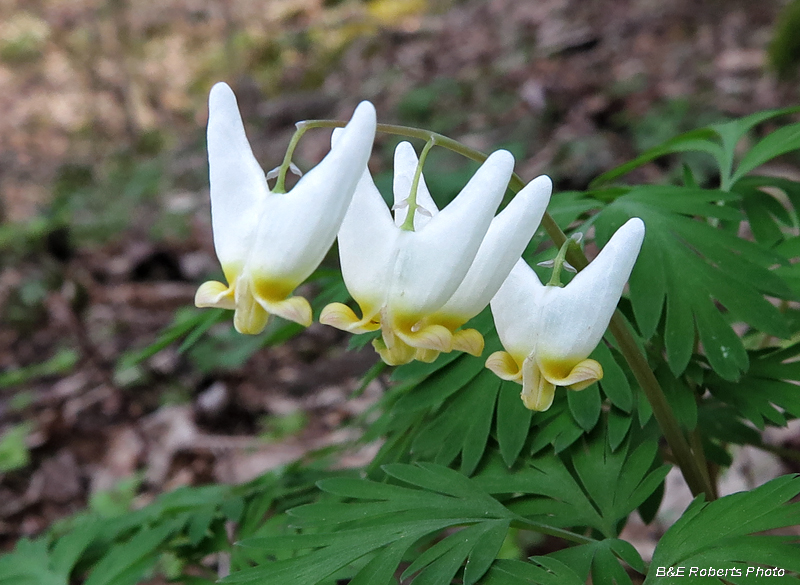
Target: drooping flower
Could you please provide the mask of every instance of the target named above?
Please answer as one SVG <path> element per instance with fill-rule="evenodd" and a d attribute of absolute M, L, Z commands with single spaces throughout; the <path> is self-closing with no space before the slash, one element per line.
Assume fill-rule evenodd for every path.
<path fill-rule="evenodd" d="M 407 203 L 418 162 L 411 144 L 403 142 L 396 149 L 394 185 L 395 213 L 393 218 L 367 171 L 362 178 L 339 233 L 339 246 L 342 271 L 347 288 L 361 309 L 361 319 L 346 305 L 335 303 L 324 308 L 319 321 L 353 333 L 381 330 L 382 337 L 372 344 L 389 365 L 405 364 L 415 358 L 430 361 L 440 353 L 457 349 L 480 353 L 483 343 L 479 333 L 455 331 L 489 302 L 492 286 L 499 287 L 505 274 L 495 275 L 495 268 L 509 270 L 536 228 L 546 205 L 550 185 L 541 180 L 498 217 L 496 232 L 482 254 L 479 250 L 513 171 L 514 158 L 506 151 L 495 152 L 487 159 L 458 196 L 442 211 L 438 210 L 421 176 L 417 189 L 412 231 L 402 229 L 410 208 Z M 475 291 L 460 291 L 466 276 L 476 286 Z M 442 311 L 457 292 L 452 308 Z M 492 253 L 497 267 L 488 265 Z M 479 253 L 484 260 L 475 262 Z M 478 283 L 483 276 L 489 281 Z M 509 232 L 500 234 L 504 226 Z"/>
<path fill-rule="evenodd" d="M 637 257 L 644 237 L 645 227 L 641 219 L 633 218 L 624 224 L 613 236 L 595 259 L 565 286 L 543 285 L 534 271 L 520 259 L 490 304 L 496 327 L 505 351 L 496 352 L 487 359 L 486 366 L 502 379 L 522 382 L 522 402 L 531 410 L 544 411 L 551 406 L 556 385 L 580 391 L 603 377 L 602 365 L 588 357 L 598 344 L 607 328 Z"/>
<path fill-rule="evenodd" d="M 549 202 L 553 183 L 548 176 L 539 176 L 520 190 L 502 212 L 495 216 L 464 279 L 454 293 L 440 309 L 422 319 L 421 326 L 439 325 L 448 329 L 453 334 L 453 349 L 479 357 L 483 352 L 484 342 L 482 335 L 475 329 L 459 329 L 484 309 L 499 289 L 536 231 Z M 432 361 L 439 355 L 439 351 L 418 349 L 415 358 L 422 361 Z M 431 203 L 432 209 L 436 210 L 435 204 Z"/>
<path fill-rule="evenodd" d="M 271 313 L 306 326 L 312 321 L 311 307 L 305 298 L 291 295 L 295 288 L 305 280 L 319 264 L 335 238 L 371 151 L 376 125 L 375 109 L 368 101 L 360 103 L 337 143 L 320 163 L 299 180 L 288 193 L 271 191 L 263 171 L 252 153 L 233 92 L 227 84 L 219 83 L 212 88 L 209 98 L 208 145 L 212 223 L 215 247 L 227 284 L 214 281 L 205 282 L 197 291 L 194 303 L 199 307 L 216 307 L 234 310 L 234 325 L 240 333 L 257 334 L 263 330 Z"/>

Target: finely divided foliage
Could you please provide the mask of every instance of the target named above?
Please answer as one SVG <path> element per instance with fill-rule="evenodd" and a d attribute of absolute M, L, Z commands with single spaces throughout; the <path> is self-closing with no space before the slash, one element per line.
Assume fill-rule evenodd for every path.
<path fill-rule="evenodd" d="M 548 410 L 535 413 L 522 406 L 519 383 L 500 379 L 485 367 L 486 357 L 503 348 L 488 307 L 461 326 L 472 331 L 467 353 L 458 352 L 456 325 L 444 332 L 421 313 L 407 323 L 393 307 L 402 305 L 407 266 L 390 264 L 396 288 L 359 299 L 365 319 L 354 345 L 372 344 L 398 366 L 387 376 L 389 387 L 365 429 L 363 441 L 381 444 L 371 464 L 361 470 L 331 471 L 326 452 L 240 487 L 184 488 L 141 510 L 103 518 L 87 513 L 37 541 L 21 541 L 13 553 L 0 558 L 0 583 L 62 585 L 84 579 L 88 585 L 134 584 L 157 570 L 182 583 L 294 584 L 547 585 L 671 583 L 680 567 L 704 569 L 706 573 L 684 577 L 686 583 L 758 583 L 745 569 L 781 571 L 775 582 L 787 582 L 800 572 L 798 537 L 774 531 L 800 525 L 800 479 L 786 474 L 750 491 L 716 498 L 718 467 L 730 464 L 730 444 L 764 446 L 760 430 L 800 417 L 800 321 L 795 303 L 800 299 L 800 183 L 788 178 L 754 174 L 764 163 L 800 148 L 800 124 L 783 124 L 741 152 L 739 142 L 769 120 L 775 124 L 796 109 L 761 113 L 680 135 L 596 179 L 589 192 L 553 193 L 547 213 L 522 257 L 529 266 L 554 258 L 559 248 L 579 270 L 587 264 L 571 238 L 563 245 L 564 234 L 578 233 L 601 249 L 630 218 L 641 217 L 646 228 L 641 252 L 608 333 L 587 359 L 601 378 L 580 391 L 558 389 Z M 660 505 L 666 473 L 676 463 L 699 495 L 660 540 L 650 561 L 620 535 L 633 512 L 651 521 Z M 625 174 L 657 158 L 679 164 L 687 151 L 709 155 L 718 169 L 718 182 L 699 186 L 687 165 L 681 182 L 669 185 L 625 185 Z M 183 313 L 152 347 L 126 358 L 127 366 L 182 338 L 181 351 L 191 351 L 224 316 L 219 310 L 207 314 Z M 338 270 L 314 274 L 320 293 L 311 303 L 314 314 L 333 302 L 342 329 L 352 310 Z M 298 325 L 257 320 L 268 329 L 256 342 L 237 346 L 236 360 L 297 333 Z M 486 158 L 437 134 L 379 125 L 377 129 L 428 140 L 479 160 Z M 548 539 L 548 554 L 528 557 L 521 536 L 532 532 Z M 418 200 L 437 211 L 440 204 L 425 186 Z M 404 190 L 421 181 L 406 167 Z M 463 277 L 471 259 L 448 266 Z M 399 216 L 418 211 L 412 197 Z M 551 271 L 536 266 L 537 276 L 546 283 Z M 414 250 L 414 262 L 426 262 L 425 250 Z M 437 310 L 431 297 L 423 297 L 426 312 Z M 414 241 L 398 227 L 393 237 Z M 512 191 L 520 191 L 522 181 L 511 179 Z M 394 227 L 387 207 L 379 213 Z M 480 220 L 484 233 L 491 219 Z"/>

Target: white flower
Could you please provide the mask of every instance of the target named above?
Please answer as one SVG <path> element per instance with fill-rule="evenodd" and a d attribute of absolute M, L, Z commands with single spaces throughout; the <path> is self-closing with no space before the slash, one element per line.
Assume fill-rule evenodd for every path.
<path fill-rule="evenodd" d="M 545 411 L 551 406 L 556 385 L 578 390 L 585 388 L 604 376 L 599 362 L 587 358 L 600 341 L 609 323 L 637 257 L 644 237 L 645 227 L 641 219 L 633 218 L 619 229 L 595 259 L 564 287 L 542 285 L 534 271 L 521 259 L 490 303 L 495 324 L 505 351 L 496 352 L 487 359 L 486 366 L 501 378 L 522 383 L 522 399 L 527 409 Z"/>
<path fill-rule="evenodd" d="M 360 103 L 337 143 L 320 163 L 299 180 L 289 193 L 272 192 L 247 140 L 235 97 L 230 87 L 222 82 L 212 88 L 209 98 L 208 145 L 212 220 L 215 248 L 228 284 L 212 281 L 205 282 L 197 291 L 195 302 L 198 307 L 217 307 L 234 310 L 234 325 L 240 333 L 256 334 L 263 330 L 271 313 L 307 326 L 312 320 L 311 307 L 305 298 L 290 295 L 317 267 L 332 244 L 370 154 L 376 128 L 375 109 L 368 101 Z"/>
<path fill-rule="evenodd" d="M 390 365 L 406 363 L 415 358 L 430 361 L 440 353 L 456 349 L 480 355 L 484 340 L 476 330 L 455 331 L 485 306 L 521 253 L 537 226 L 546 206 L 550 188 L 549 179 L 543 178 L 522 193 L 492 222 L 493 215 L 504 193 L 513 170 L 514 158 L 506 151 L 495 152 L 488 158 L 453 202 L 440 212 L 431 197 L 423 178 L 419 181 L 413 231 L 401 229 L 409 209 L 407 201 L 418 162 L 412 146 L 404 141 L 396 149 L 394 185 L 395 214 L 393 218 L 367 171 L 362 178 L 339 233 L 339 246 L 343 277 L 348 289 L 362 311 L 361 319 L 348 307 L 340 303 L 329 304 L 323 311 L 319 321 L 350 332 L 361 333 L 381 329 L 382 338 L 374 343 L 383 360 Z M 491 237 L 482 245 L 488 229 Z"/>

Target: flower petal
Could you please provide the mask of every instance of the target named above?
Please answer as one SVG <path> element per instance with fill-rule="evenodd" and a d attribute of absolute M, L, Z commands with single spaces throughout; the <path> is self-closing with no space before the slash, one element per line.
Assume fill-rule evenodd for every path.
<path fill-rule="evenodd" d="M 244 277 L 239 277 L 234 286 L 235 293 L 234 324 L 236 330 L 240 333 L 254 335 L 260 333 L 265 327 L 269 318 L 269 314 L 256 299 L 253 293 L 252 287 L 248 278 Z"/>
<path fill-rule="evenodd" d="M 222 283 L 215 281 L 206 281 L 198 289 L 195 296 L 195 304 L 198 308 L 211 307 L 226 309 L 231 310 L 235 308 L 234 294 L 233 289 Z"/>
<path fill-rule="evenodd" d="M 407 217 L 408 207 L 401 204 L 408 199 L 418 163 L 418 158 L 412 145 L 405 141 L 398 144 L 395 151 L 394 160 L 394 176 L 393 183 L 394 205 L 394 221 L 396 226 L 401 226 Z M 430 215 L 418 212 L 414 218 L 414 229 L 419 230 L 430 221 L 431 217 L 439 212 L 437 207 L 430 194 L 423 175 L 421 174 L 417 190 L 416 201 L 419 206 L 428 211 Z"/>
<path fill-rule="evenodd" d="M 493 219 L 468 272 L 458 289 L 438 312 L 447 315 L 456 315 L 463 319 L 462 324 L 478 314 L 486 307 L 502 285 L 538 227 L 549 202 L 552 189 L 552 182 L 548 176 L 540 176 L 532 181 L 521 190 L 501 213 Z"/>
<path fill-rule="evenodd" d="M 522 370 L 512 356 L 508 353 L 504 351 L 498 351 L 491 354 L 485 363 L 485 367 L 492 371 L 497 376 L 504 380 L 513 381 L 520 381 L 522 378 Z"/>
<path fill-rule="evenodd" d="M 319 319 L 321 323 L 335 327 L 341 330 L 359 334 L 374 331 L 380 328 L 380 323 L 371 317 L 359 319 L 351 308 L 341 303 L 332 303 L 323 308 Z"/>
<path fill-rule="evenodd" d="M 467 329 L 456 331 L 453 336 L 453 341 L 452 345 L 454 350 L 461 351 L 472 355 L 478 357 L 482 354 L 484 347 L 484 338 L 476 329 Z"/>
<path fill-rule="evenodd" d="M 297 285 L 308 277 L 319 264 L 335 239 L 358 182 L 365 170 L 372 146 L 376 124 L 374 107 L 369 102 L 362 102 L 326 157 L 315 167 L 303 176 L 289 193 L 269 195 L 265 211 L 259 224 L 248 265 L 248 269 L 274 277 L 293 280 Z"/>
<path fill-rule="evenodd" d="M 453 333 L 445 327 L 436 324 L 423 326 L 417 331 L 400 326 L 393 326 L 391 322 L 388 325 L 394 332 L 403 342 L 411 347 L 419 349 L 427 349 L 442 352 L 452 352 Z M 388 326 L 384 323 L 384 328 Z"/>
<path fill-rule="evenodd" d="M 539 367 L 543 377 L 556 386 L 568 387 L 574 390 L 582 390 L 603 377 L 603 369 L 600 363 L 592 359 L 585 359 L 567 371 L 565 376 L 563 368 L 558 365 L 539 360 Z"/>
<path fill-rule="evenodd" d="M 547 308 L 542 314 L 539 331 L 542 342 L 537 349 L 537 358 L 542 360 L 571 358 L 577 362 L 587 357 L 599 343 L 608 326 L 638 255 L 644 235 L 644 224 L 639 218 L 633 218 L 620 228 L 592 262 L 580 272 L 563 288 L 547 287 Z"/>
<path fill-rule="evenodd" d="M 372 345 L 381 358 L 387 365 L 394 366 L 406 364 L 413 360 L 415 356 L 415 350 L 398 339 L 393 340 L 391 344 L 386 344 L 385 337 L 373 340 Z"/>
<path fill-rule="evenodd" d="M 364 170 L 338 234 L 339 255 L 342 273 L 347 288 L 351 295 L 360 305 L 364 319 L 370 319 L 381 310 L 387 296 L 392 266 L 392 259 L 399 231 L 394 225 L 391 215 L 383 199 L 368 172 Z M 372 315 L 367 308 L 372 307 Z"/>
<path fill-rule="evenodd" d="M 502 285 L 491 301 L 491 309 L 496 328 L 503 346 L 508 351 L 516 355 L 529 355 L 535 351 L 540 334 L 538 325 L 539 315 L 542 311 L 541 300 L 546 291 L 535 272 L 524 260 L 519 259 Z"/>
<path fill-rule="evenodd" d="M 522 382 L 523 388 L 521 394 L 522 401 L 526 408 L 536 411 L 545 411 L 549 409 L 553 402 L 555 391 L 555 386 L 542 375 L 535 360 L 529 356 L 524 360 L 522 370 Z"/>
<path fill-rule="evenodd" d="M 251 247 L 258 224 L 263 203 L 269 189 L 263 171 L 253 155 L 247 138 L 234 94 L 226 83 L 216 83 L 209 94 L 209 115 L 207 133 L 212 223 L 216 253 L 222 264 L 243 263 Z"/>
<path fill-rule="evenodd" d="M 456 199 L 437 214 L 421 229 L 415 232 L 403 232 L 398 235 L 398 255 L 394 268 L 389 295 L 395 307 L 403 312 L 422 316 L 437 310 L 453 295 L 469 269 L 492 219 L 494 212 L 504 193 L 513 169 L 513 156 L 506 151 L 497 151 L 490 156 L 478 170 Z"/>

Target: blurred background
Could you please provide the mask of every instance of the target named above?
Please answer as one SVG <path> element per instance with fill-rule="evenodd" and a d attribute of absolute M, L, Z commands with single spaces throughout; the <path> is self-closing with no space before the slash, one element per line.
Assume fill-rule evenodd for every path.
<path fill-rule="evenodd" d="M 348 351 L 345 335 L 317 324 L 302 333 L 276 321 L 263 336 L 248 338 L 232 333 L 230 314 L 197 311 L 191 302 L 198 283 L 219 273 L 211 238 L 204 131 L 208 90 L 218 80 L 234 87 L 255 154 L 266 170 L 279 165 L 298 119 L 347 118 L 360 99 L 375 103 L 380 121 L 434 129 L 484 151 L 505 147 L 517 156 L 517 171 L 525 181 L 546 172 L 560 191 L 585 189 L 592 177 L 681 132 L 758 110 L 797 105 L 800 8 L 784 0 L 463 0 L 0 0 L 0 548 L 8 549 L 21 536 L 38 534 L 57 520 L 88 505 L 106 515 L 144 504 L 162 491 L 211 481 L 242 482 L 322 448 L 353 441 L 384 383 L 380 376 L 362 388 L 360 378 L 376 363 L 372 350 Z M 425 171 L 430 188 L 445 201 L 461 188 L 474 166 L 434 150 Z M 304 136 L 294 161 L 306 171 L 328 152 L 329 132 L 319 130 Z M 378 136 L 371 166 L 380 187 L 390 186 L 394 137 Z M 632 182 L 663 182 L 681 170 L 659 160 L 629 177 Z M 373 451 L 361 446 L 335 462 L 339 465 L 363 465 Z M 797 159 L 769 170 L 798 179 Z M 712 178 L 700 157 L 693 169 L 701 181 Z M 305 294 L 332 289 L 322 281 L 307 285 Z"/>

